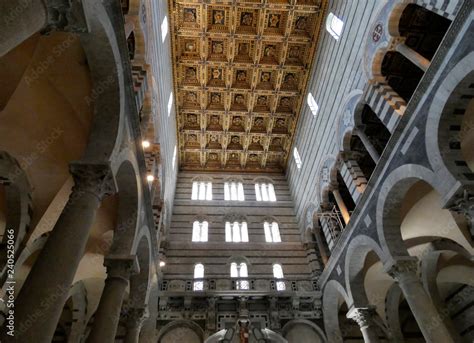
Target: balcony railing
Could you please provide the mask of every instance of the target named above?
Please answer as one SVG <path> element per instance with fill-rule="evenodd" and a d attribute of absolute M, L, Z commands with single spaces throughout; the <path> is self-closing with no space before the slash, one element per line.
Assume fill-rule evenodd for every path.
<path fill-rule="evenodd" d="M 228 291 L 255 292 L 314 292 L 319 290 L 316 280 L 304 279 L 286 279 L 264 278 L 227 278 L 214 278 L 192 279 L 165 279 L 160 282 L 160 292 L 193 292 L 197 293 L 202 292 L 224 292 Z"/>

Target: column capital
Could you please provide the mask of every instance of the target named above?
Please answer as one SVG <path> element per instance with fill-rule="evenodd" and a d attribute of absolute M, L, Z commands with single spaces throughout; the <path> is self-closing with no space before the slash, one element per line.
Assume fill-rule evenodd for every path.
<path fill-rule="evenodd" d="M 375 315 L 375 307 L 373 306 L 367 306 L 369 307 L 359 308 L 351 308 L 347 314 L 346 317 L 353 320 L 358 324 L 361 329 L 368 327 L 372 324 L 374 315 Z"/>
<path fill-rule="evenodd" d="M 73 192 L 80 193 L 91 193 L 97 197 L 101 201 L 104 196 L 114 194 L 117 190 L 117 188 L 110 165 L 107 163 L 88 163 L 80 161 L 75 161 L 70 163 L 70 172 L 74 179 L 75 184 L 73 188 Z"/>
<path fill-rule="evenodd" d="M 128 309 L 127 322 L 127 327 L 132 328 L 137 327 L 141 327 L 146 319 L 149 318 L 149 312 L 147 308 L 145 307 L 131 307 Z"/>
<path fill-rule="evenodd" d="M 457 196 L 452 202 L 451 206 L 447 206 L 449 210 L 463 215 L 468 219 L 471 232 L 471 234 L 474 233 L 474 193 L 467 191 L 469 190 L 464 190 L 462 194 Z"/>
<path fill-rule="evenodd" d="M 139 272 L 139 268 L 138 261 L 136 256 L 107 256 L 104 260 L 104 265 L 107 269 L 107 279 L 111 279 L 116 278 L 121 279 L 127 282 L 129 281 L 131 275 Z"/>
<path fill-rule="evenodd" d="M 53 30 L 66 31 L 76 33 L 81 33 L 88 32 L 88 27 L 86 17 L 81 0 L 42 0 L 47 10 L 47 23 L 42 32 L 47 34 Z"/>
<path fill-rule="evenodd" d="M 418 260 L 416 257 L 406 256 L 407 257 L 402 257 L 394 259 L 384 266 L 385 271 L 394 279 L 398 282 L 400 282 L 409 278 L 417 278 L 418 264 Z"/>

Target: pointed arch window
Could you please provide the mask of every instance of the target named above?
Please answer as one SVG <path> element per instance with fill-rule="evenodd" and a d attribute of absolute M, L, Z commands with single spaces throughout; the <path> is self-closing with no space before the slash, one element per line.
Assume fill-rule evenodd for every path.
<path fill-rule="evenodd" d="M 227 221 L 225 225 L 225 234 L 226 242 L 232 242 L 236 243 L 241 242 L 247 242 L 249 241 L 247 224 L 244 220 L 244 222 L 236 222 L 238 221 L 231 222 Z"/>
<path fill-rule="evenodd" d="M 277 279 L 276 283 L 276 287 L 277 291 L 282 291 L 286 290 L 286 286 L 284 281 L 277 281 L 284 278 L 283 270 L 281 265 L 279 264 L 274 264 L 273 267 L 273 275 L 275 279 Z"/>
<path fill-rule="evenodd" d="M 272 183 L 256 183 L 255 185 L 256 199 L 258 201 L 268 201 L 275 202 L 276 200 L 276 196 L 274 187 Z"/>
<path fill-rule="evenodd" d="M 201 222 L 197 221 L 194 221 L 193 225 L 192 242 L 207 242 L 208 240 L 208 222 L 206 221 Z"/>
<path fill-rule="evenodd" d="M 203 264 L 199 263 L 194 266 L 194 277 L 193 290 L 196 291 L 203 291 L 204 289 L 204 280 L 203 282 L 204 274 L 204 268 Z"/>
<path fill-rule="evenodd" d="M 212 200 L 212 184 L 211 182 L 199 181 L 194 181 L 192 185 L 192 192 L 191 199 L 194 200 Z"/>
<path fill-rule="evenodd" d="M 233 182 L 225 182 L 224 185 L 224 199 L 227 201 L 244 201 L 245 199 L 243 187 L 243 185 L 241 182 L 237 182 L 231 181 Z"/>
<path fill-rule="evenodd" d="M 271 223 L 267 221 L 264 222 L 264 226 L 265 238 L 266 242 L 281 242 L 281 238 L 279 228 L 279 226 L 277 222 L 273 222 Z"/>
<path fill-rule="evenodd" d="M 240 279 L 236 281 L 235 286 L 237 290 L 248 290 L 249 288 L 249 281 L 247 280 L 241 280 L 247 278 L 248 278 L 248 273 L 247 264 L 243 262 L 239 264 L 235 262 L 232 262 L 231 265 L 230 270 L 231 278 L 236 278 Z"/>
<path fill-rule="evenodd" d="M 329 14 L 326 21 L 326 30 L 337 40 L 339 40 L 341 36 L 344 24 L 343 21 L 332 13 L 329 13 Z"/>

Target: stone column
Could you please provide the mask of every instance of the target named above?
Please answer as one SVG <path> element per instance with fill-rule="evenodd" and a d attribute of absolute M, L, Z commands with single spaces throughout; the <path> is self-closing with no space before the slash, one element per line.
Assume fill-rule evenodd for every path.
<path fill-rule="evenodd" d="M 136 257 L 127 256 L 127 257 L 107 257 L 104 264 L 107 268 L 107 277 L 105 284 L 95 316 L 92 329 L 87 339 L 87 343 L 98 343 L 115 342 L 115 338 L 120 316 L 123 301 L 129 282 L 131 274 L 138 270 L 138 263 Z"/>
<path fill-rule="evenodd" d="M 142 326 L 144 322 L 148 316 L 148 310 L 145 308 L 130 308 L 128 313 L 127 320 L 127 332 L 125 338 L 125 343 L 138 343 L 141 330 Z"/>
<path fill-rule="evenodd" d="M 389 275 L 397 281 L 425 339 L 428 342 L 438 342 L 449 343 L 454 341 L 431 300 L 425 291 L 417 275 L 417 259 L 407 258 L 400 258 L 385 266 L 385 268 Z"/>
<path fill-rule="evenodd" d="M 377 163 L 380 158 L 379 154 L 365 133 L 365 132 L 359 129 L 355 129 L 355 130 L 354 134 L 358 136 L 362 142 L 364 146 L 374 162 Z"/>
<path fill-rule="evenodd" d="M 400 43 L 395 46 L 395 50 L 402 54 L 405 57 L 414 64 L 425 72 L 426 72 L 429 67 L 431 62 L 420 54 L 408 46 L 403 42 Z"/>
<path fill-rule="evenodd" d="M 351 319 L 357 322 L 363 335 L 365 343 L 378 343 L 379 339 L 375 329 L 375 326 L 373 321 L 373 317 L 375 313 L 375 309 L 372 307 L 367 307 L 365 308 L 353 308 L 348 312 L 346 316 Z"/>
<path fill-rule="evenodd" d="M 340 211 L 343 217 L 343 219 L 346 225 L 348 224 L 350 219 L 350 215 L 348 210 L 340 194 L 339 190 L 336 189 L 332 191 Z"/>
<path fill-rule="evenodd" d="M 101 201 L 104 196 L 115 192 L 115 185 L 110 167 L 107 163 L 91 164 L 80 162 L 75 162 L 70 164 L 70 170 L 74 178 L 75 185 L 67 203 L 48 239 L 31 270 L 16 300 L 15 312 L 17 333 L 15 339 L 21 342 L 50 343 L 52 339 L 79 263 L 83 256 L 91 227 L 94 221 L 97 210 Z M 8 342 L 4 329 L 0 341 Z"/>
<path fill-rule="evenodd" d="M 70 2 L 69 0 L 23 0 L 19 1 L 5 0 L 0 0 L 0 11 L 2 24 L 2 32 L 0 35 L 0 58 L 25 40 L 40 30 L 47 31 L 54 29 L 62 30 L 72 32 L 87 32 L 87 25 L 81 2 L 77 1 Z"/>
<path fill-rule="evenodd" d="M 325 266 L 327 265 L 329 258 L 324 245 L 323 239 L 321 235 L 321 231 L 322 229 L 318 227 L 314 230 L 314 234 L 316 239 L 316 241 L 321 258 L 324 265 Z"/>

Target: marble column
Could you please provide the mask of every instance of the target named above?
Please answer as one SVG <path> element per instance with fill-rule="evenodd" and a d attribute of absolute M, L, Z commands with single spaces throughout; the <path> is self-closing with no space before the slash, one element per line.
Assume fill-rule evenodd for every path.
<path fill-rule="evenodd" d="M 336 189 L 332 191 L 333 194 L 340 211 L 344 221 L 346 225 L 349 223 L 350 218 L 350 214 L 345 203 L 344 202 L 340 193 L 339 190 Z"/>
<path fill-rule="evenodd" d="M 379 339 L 375 329 L 375 325 L 373 321 L 373 317 L 375 314 L 375 309 L 372 307 L 368 307 L 364 308 L 353 308 L 346 314 L 347 318 L 354 320 L 358 324 L 363 335 L 364 341 L 366 343 L 378 343 Z"/>
<path fill-rule="evenodd" d="M 400 258 L 389 263 L 391 264 L 384 266 L 389 275 L 396 280 L 409 306 L 426 341 L 431 342 L 438 342 L 449 343 L 454 341 L 443 321 L 425 290 L 417 275 L 417 259 L 409 258 Z"/>
<path fill-rule="evenodd" d="M 363 130 L 358 129 L 354 129 L 354 134 L 358 136 L 362 142 L 364 146 L 374 162 L 377 163 L 380 158 L 379 154 Z"/>
<path fill-rule="evenodd" d="M 49 31 L 55 29 L 72 32 L 87 32 L 87 25 L 81 2 L 79 1 L 70 2 L 69 0 L 23 0 L 19 1 L 5 0 L 0 0 L 0 13 L 2 24 L 2 31 L 0 35 L 0 58 L 38 31 Z"/>
<path fill-rule="evenodd" d="M 136 257 L 129 256 L 125 257 L 107 257 L 104 264 L 107 268 L 107 276 L 104 287 L 97 310 L 95 315 L 92 329 L 87 339 L 87 343 L 98 343 L 115 342 L 115 338 L 121 312 L 123 301 L 129 282 L 131 274 L 138 272 L 138 263 Z"/>
<path fill-rule="evenodd" d="M 431 62 L 423 56 L 408 46 L 403 42 L 396 45 L 395 50 L 402 54 L 405 57 L 414 64 L 425 72 L 426 72 L 429 67 Z"/>
<path fill-rule="evenodd" d="M 70 164 L 70 170 L 74 178 L 75 183 L 68 201 L 30 272 L 16 300 L 15 312 L 17 333 L 15 337 L 16 341 L 42 343 L 50 343 L 52 339 L 64 305 L 67 299 L 71 285 L 80 261 L 84 254 L 89 235 L 90 229 L 95 219 L 97 210 L 103 197 L 116 191 L 115 184 L 110 166 L 105 163 L 92 164 L 81 162 L 75 162 Z M 8 341 L 6 337 L 2 334 L 0 341 Z"/>
<path fill-rule="evenodd" d="M 127 318 L 127 332 L 125 338 L 125 343 L 138 343 L 141 330 L 142 326 L 144 322 L 148 316 L 148 310 L 145 308 L 129 308 Z"/>

